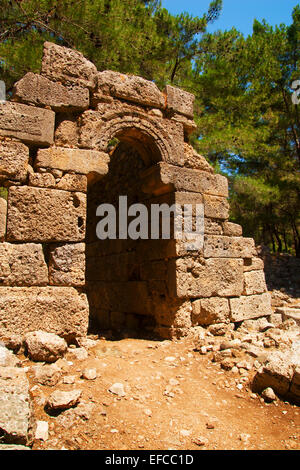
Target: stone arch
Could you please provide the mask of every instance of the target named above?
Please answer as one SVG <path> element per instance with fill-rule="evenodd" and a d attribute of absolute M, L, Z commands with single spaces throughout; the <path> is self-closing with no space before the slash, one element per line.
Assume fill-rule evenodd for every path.
<path fill-rule="evenodd" d="M 136 106 L 128 110 L 121 109 L 127 106 L 122 103 L 117 103 L 120 109 L 114 112 L 107 112 L 101 113 L 97 111 L 88 111 L 81 116 L 79 123 L 80 141 L 80 145 L 92 147 L 105 152 L 110 141 L 115 138 L 126 141 L 139 147 L 141 153 L 145 154 L 146 151 L 153 156 L 152 161 L 153 164 L 161 161 L 182 166 L 184 162 L 184 134 L 182 126 L 174 121 L 165 121 L 162 116 L 154 116 L 145 112 L 145 110 L 136 110 Z"/>
<path fill-rule="evenodd" d="M 272 314 L 270 296 L 267 292 L 262 262 L 257 256 L 254 240 L 242 237 L 242 227 L 229 222 L 228 183 L 226 177 L 216 174 L 205 158 L 196 153 L 188 143 L 189 135 L 195 128 L 193 117 L 194 95 L 169 85 L 161 92 L 154 83 L 141 78 L 110 71 L 98 72 L 95 66 L 78 52 L 52 43 L 45 43 L 41 74 L 29 73 L 15 85 L 12 100 L 0 105 L 0 181 L 9 195 L 6 199 L 0 198 L 0 336 L 37 330 L 51 331 L 72 340 L 87 333 L 90 309 L 94 308 L 93 290 L 89 292 L 86 258 L 93 249 L 86 227 L 96 218 L 88 212 L 91 186 L 98 185 L 99 191 L 109 177 L 111 166 L 122 154 L 111 154 L 109 144 L 114 137 L 122 142 L 115 152 L 125 152 L 125 170 L 116 166 L 116 172 L 128 186 L 132 183 L 126 177 L 134 167 L 126 169 L 126 156 L 134 162 L 141 161 L 144 166 L 136 176 L 139 186 L 137 198 L 148 203 L 202 204 L 204 209 L 204 246 L 191 252 L 178 240 L 143 240 L 132 247 L 128 245 L 123 253 L 114 246 L 113 256 L 118 259 L 116 266 L 127 269 L 133 263 L 132 271 L 126 273 L 124 294 L 125 313 L 133 311 L 132 302 L 147 290 L 148 312 L 155 319 L 157 330 L 164 337 L 182 336 L 189 333 L 194 327 L 222 323 L 225 329 L 243 320 Z M 100 297 L 100 313 L 111 311 L 118 321 L 119 310 L 109 303 L 120 295 L 118 287 L 112 285 Z M 108 255 L 99 275 L 103 277 L 113 265 Z M 131 249 L 136 259 L 130 262 Z"/>

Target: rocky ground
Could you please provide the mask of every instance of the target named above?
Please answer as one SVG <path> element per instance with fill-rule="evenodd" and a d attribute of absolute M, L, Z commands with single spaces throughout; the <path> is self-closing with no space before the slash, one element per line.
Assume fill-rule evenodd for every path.
<path fill-rule="evenodd" d="M 24 339 L 16 338 L 6 339 L 0 350 L 0 448 L 63 449 L 127 450 L 240 449 L 300 449 L 299 433 L 300 429 L 300 330 L 296 320 L 275 314 L 271 318 L 244 322 L 235 326 L 220 324 L 205 329 L 198 327 L 195 335 L 179 341 L 161 341 L 153 339 L 116 338 L 91 336 L 75 345 L 68 345 L 59 337 L 42 332 L 29 334 Z M 299 302 L 278 291 L 273 294 L 274 310 L 287 307 L 296 309 Z"/>

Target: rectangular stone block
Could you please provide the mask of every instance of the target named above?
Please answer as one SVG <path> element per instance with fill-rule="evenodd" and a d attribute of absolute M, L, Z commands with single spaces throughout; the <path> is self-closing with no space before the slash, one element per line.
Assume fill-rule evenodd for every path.
<path fill-rule="evenodd" d="M 4 367 L 0 366 L 0 419 L 1 441 L 10 444 L 28 445 L 32 444 L 34 419 L 33 410 L 31 406 L 30 386 L 24 369 L 17 367 Z"/>
<path fill-rule="evenodd" d="M 162 299 L 158 299 L 158 301 L 154 302 L 154 312 L 157 325 L 163 326 L 167 326 L 177 328 L 187 328 L 187 329 L 192 327 L 191 315 L 192 309 L 191 302 L 182 300 L 171 299 L 167 297 L 168 298 Z"/>
<path fill-rule="evenodd" d="M 264 263 L 262 259 L 257 257 L 253 257 L 255 258 L 248 259 L 244 259 L 244 272 L 256 271 L 263 270 L 264 268 Z"/>
<path fill-rule="evenodd" d="M 8 179 L 18 181 L 23 181 L 27 178 L 27 173 L 29 157 L 29 150 L 27 146 L 20 142 L 12 141 L 8 140 L 0 139 L 0 178 Z"/>
<path fill-rule="evenodd" d="M 116 97 L 144 105 L 151 106 L 159 108 L 163 108 L 165 104 L 165 99 L 163 95 L 155 84 L 154 82 L 149 81 L 137 76 L 124 75 L 120 73 L 111 71 L 98 72 L 98 87 L 104 94 L 108 94 Z"/>
<path fill-rule="evenodd" d="M 193 118 L 194 114 L 194 106 L 195 96 L 192 94 L 181 89 L 173 87 L 174 86 L 167 85 L 164 91 L 165 95 L 166 95 L 167 107 L 168 110 L 182 114 L 188 117 Z"/>
<path fill-rule="evenodd" d="M 243 289 L 243 261 L 240 259 L 207 259 L 190 257 L 169 261 L 169 278 L 168 285 L 171 297 L 189 298 L 210 297 L 220 297 L 241 296 Z"/>
<path fill-rule="evenodd" d="M 7 213 L 7 201 L 4 199 L 0 197 L 0 241 L 3 241 L 5 237 L 6 233 L 6 229 Z"/>
<path fill-rule="evenodd" d="M 241 226 L 237 224 L 230 222 L 229 223 L 228 221 L 223 223 L 223 231 L 224 235 L 228 236 L 232 236 L 241 237 L 243 234 L 243 230 Z"/>
<path fill-rule="evenodd" d="M 254 240 L 250 238 L 236 237 L 219 236 L 211 235 L 206 235 L 204 242 L 204 254 L 205 258 L 251 258 L 256 255 L 256 250 Z"/>
<path fill-rule="evenodd" d="M 228 219 L 229 215 L 229 203 L 227 199 L 222 197 L 206 195 L 204 195 L 204 205 L 205 217 L 217 219 Z"/>
<path fill-rule="evenodd" d="M 214 297 L 206 299 L 201 299 L 197 300 L 192 303 L 193 313 L 192 319 L 193 321 L 193 325 L 209 325 L 219 323 L 228 323 L 230 320 L 230 314 L 229 303 L 228 299 L 219 297 Z"/>
<path fill-rule="evenodd" d="M 293 370 L 294 368 L 291 362 L 289 357 L 281 352 L 277 351 L 268 355 L 268 359 L 264 364 L 258 371 L 254 378 L 252 385 L 252 390 L 256 393 L 260 393 L 268 387 L 272 388 L 276 394 L 284 396 L 288 393 L 290 388 L 293 375 Z"/>
<path fill-rule="evenodd" d="M 171 121 L 177 122 L 183 126 L 186 135 L 187 134 L 188 135 L 192 133 L 197 129 L 197 125 L 194 120 L 187 117 L 183 115 L 178 113 L 174 113 L 172 117 L 171 116 Z"/>
<path fill-rule="evenodd" d="M 70 286 L 79 287 L 85 285 L 85 243 L 80 243 L 76 244 L 67 244 L 50 247 L 49 276 L 51 285 L 62 286 Z"/>
<path fill-rule="evenodd" d="M 167 204 L 171 207 L 175 204 L 182 206 L 187 205 L 192 205 L 194 209 L 197 204 L 203 205 L 203 197 L 200 193 L 185 192 L 181 192 L 173 192 L 159 195 L 146 200 L 144 203 L 147 206 L 148 210 L 151 210 L 151 205 L 154 204 L 160 205 Z M 195 215 L 195 210 L 193 212 Z"/>
<path fill-rule="evenodd" d="M 228 179 L 218 174 L 211 174 L 207 172 L 178 167 L 164 163 L 160 163 L 145 171 L 142 176 L 143 182 L 142 190 L 147 193 L 158 195 L 176 190 L 177 191 L 190 192 L 214 195 L 219 196 L 228 197 Z"/>
<path fill-rule="evenodd" d="M 140 240 L 137 247 L 137 254 L 139 261 L 144 263 L 145 259 L 150 260 L 163 260 L 169 258 L 176 257 L 178 253 L 177 248 L 177 244 L 175 240 Z"/>
<path fill-rule="evenodd" d="M 31 331 L 42 330 L 48 332 L 54 333 L 67 339 L 69 339 L 79 336 L 85 336 L 87 332 L 89 313 L 88 302 L 85 294 L 80 294 L 74 287 L 0 287 L 0 309 L 1 313 L 0 322 L 0 336 L 6 337 L 13 333 L 21 335 Z"/>
<path fill-rule="evenodd" d="M 216 235 L 222 235 L 223 233 L 222 223 L 216 220 L 208 218 L 205 218 L 204 224 L 205 234 Z"/>
<path fill-rule="evenodd" d="M 102 176 L 108 172 L 109 157 L 106 153 L 93 150 L 76 149 L 72 149 L 61 147 L 52 147 L 47 149 L 42 149 L 38 151 L 36 162 L 36 166 L 45 168 L 58 169 L 64 171 L 73 171 L 80 174 L 87 175 L 91 173 L 95 173 Z"/>
<path fill-rule="evenodd" d="M 205 158 L 204 156 L 198 154 L 194 148 L 190 144 L 186 143 L 184 145 L 184 167 L 205 171 L 213 174 L 214 173 L 214 169 L 208 162 Z"/>
<path fill-rule="evenodd" d="M 29 144 L 45 146 L 53 144 L 54 136 L 55 114 L 52 110 L 32 107 L 19 103 L 10 102 L 0 103 L 0 135 L 19 139 Z"/>
<path fill-rule="evenodd" d="M 161 164 L 161 178 L 163 183 L 168 184 L 173 184 L 176 190 L 183 190 L 187 191 L 228 197 L 228 179 L 218 174 L 212 174 L 198 170 L 180 168 L 162 163 Z"/>
<path fill-rule="evenodd" d="M 290 388 L 290 392 L 292 396 L 296 397 L 298 400 L 299 403 L 300 399 L 300 368 L 298 365 L 295 370 Z"/>
<path fill-rule="evenodd" d="M 31 286 L 38 285 L 42 286 L 48 284 L 48 268 L 44 258 L 43 250 L 41 245 L 31 243 L 25 244 L 20 244 L 0 243 L 0 285 L 9 286 Z"/>
<path fill-rule="evenodd" d="M 262 271 L 257 271 L 245 272 L 244 275 L 244 290 L 243 294 L 245 295 L 249 295 L 260 294 L 266 292 L 267 290 L 264 271 L 260 270 Z"/>
<path fill-rule="evenodd" d="M 86 175 L 74 174 L 65 174 L 57 184 L 55 188 L 69 191 L 82 192 L 86 193 L 87 191 L 87 177 Z"/>
<path fill-rule="evenodd" d="M 167 280 L 168 276 L 167 271 L 167 263 L 164 261 L 154 261 L 150 263 L 145 263 L 141 265 L 140 269 L 141 275 L 141 279 L 144 280 L 159 280 Z"/>
<path fill-rule="evenodd" d="M 82 193 L 73 193 L 52 189 L 43 189 L 24 186 L 22 187 L 11 187 L 9 190 L 7 228 L 7 241 L 40 242 L 78 242 L 84 240 L 85 236 L 86 214 L 86 196 Z"/>
<path fill-rule="evenodd" d="M 234 322 L 238 322 L 243 321 L 249 319 L 253 319 L 265 316 L 268 316 L 272 314 L 271 301 L 271 297 L 269 293 L 264 293 L 260 295 L 246 296 L 242 296 L 238 298 L 234 298 L 230 299 L 231 319 Z"/>
<path fill-rule="evenodd" d="M 67 147 L 65 148 L 74 147 L 78 147 L 79 134 L 79 130 L 77 120 L 77 116 L 69 113 L 67 114 L 62 114 L 58 116 L 57 121 L 54 137 L 55 146 L 60 147 Z"/>
<path fill-rule="evenodd" d="M 14 85 L 13 94 L 14 101 L 16 101 L 31 104 L 38 106 L 48 106 L 57 112 L 73 112 L 86 110 L 89 106 L 89 89 L 76 86 L 68 87 L 56 82 L 53 82 L 45 77 L 29 72 L 19 81 Z"/>
<path fill-rule="evenodd" d="M 92 89 L 96 88 L 97 78 L 97 71 L 96 66 L 89 61 L 78 51 L 64 47 L 58 45 L 50 42 L 44 42 L 44 52 L 43 56 L 41 74 L 51 80 L 60 82 L 67 85 L 75 85 Z"/>
<path fill-rule="evenodd" d="M 113 254 L 102 256 L 97 250 L 94 252 L 90 252 L 88 248 L 88 255 L 87 270 L 86 274 L 88 280 L 96 281 L 115 282 L 126 282 L 130 276 L 132 263 L 135 262 L 135 258 L 134 253 L 126 253 Z"/>
<path fill-rule="evenodd" d="M 54 188 L 56 187 L 56 183 L 55 178 L 51 173 L 47 172 L 45 173 L 30 173 L 29 176 L 29 186 L 32 186 L 42 188 Z"/>
<path fill-rule="evenodd" d="M 89 300 L 93 314 L 95 317 L 103 315 L 104 311 L 118 312 L 123 313 L 131 313 L 148 316 L 153 316 L 153 307 L 147 286 L 147 282 L 131 281 L 133 282 L 106 282 L 101 281 L 97 282 L 91 282 L 88 287 L 89 293 Z"/>

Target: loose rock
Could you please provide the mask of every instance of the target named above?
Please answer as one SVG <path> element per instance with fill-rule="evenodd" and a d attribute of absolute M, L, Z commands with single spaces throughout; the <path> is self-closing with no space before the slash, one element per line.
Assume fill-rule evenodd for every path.
<path fill-rule="evenodd" d="M 65 410 L 75 406 L 78 404 L 81 396 L 81 390 L 65 391 L 57 390 L 51 394 L 46 403 L 46 408 L 50 411 L 61 410 Z"/>
<path fill-rule="evenodd" d="M 48 333 L 43 331 L 35 331 L 37 332 L 28 333 L 25 338 L 25 344 L 29 357 L 34 361 L 38 361 L 51 363 L 56 361 L 64 355 L 67 349 L 67 344 L 65 340 L 56 335 L 52 333 Z"/>

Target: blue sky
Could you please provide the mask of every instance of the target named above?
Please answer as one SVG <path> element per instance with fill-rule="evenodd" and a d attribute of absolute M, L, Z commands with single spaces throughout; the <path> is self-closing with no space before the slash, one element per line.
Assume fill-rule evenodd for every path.
<path fill-rule="evenodd" d="M 292 11 L 295 6 L 300 3 L 300 1 L 294 0 L 223 0 L 223 10 L 220 19 L 211 25 L 208 29 L 209 33 L 219 29 L 224 30 L 228 30 L 234 27 L 246 35 L 251 34 L 252 30 L 253 20 L 256 19 L 260 20 L 265 19 L 269 24 L 274 25 L 282 23 L 290 24 Z M 206 12 L 211 0 L 162 0 L 162 5 L 173 14 L 178 14 L 185 11 L 195 16 L 202 16 L 203 13 Z"/>

